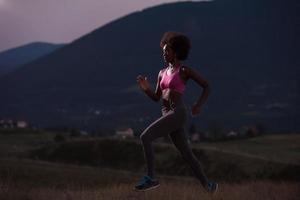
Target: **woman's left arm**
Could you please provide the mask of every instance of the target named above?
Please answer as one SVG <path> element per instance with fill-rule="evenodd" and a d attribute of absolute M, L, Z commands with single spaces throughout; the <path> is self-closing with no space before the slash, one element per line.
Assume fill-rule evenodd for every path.
<path fill-rule="evenodd" d="M 201 111 L 201 109 L 205 102 L 206 102 L 210 92 L 210 87 L 208 81 L 201 76 L 197 71 L 190 68 L 185 68 L 186 73 L 187 77 L 193 80 L 200 86 L 204 89 L 203 90 L 200 96 L 197 100 L 192 107 L 192 115 L 195 115 L 200 113 Z"/>

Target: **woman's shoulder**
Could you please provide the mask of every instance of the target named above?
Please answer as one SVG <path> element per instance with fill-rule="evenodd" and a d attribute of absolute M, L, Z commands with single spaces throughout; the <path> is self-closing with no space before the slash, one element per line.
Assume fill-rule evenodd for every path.
<path fill-rule="evenodd" d="M 164 72 L 166 71 L 167 67 L 166 67 L 164 68 L 163 68 L 159 71 L 158 76 L 158 77 L 162 77 Z"/>
<path fill-rule="evenodd" d="M 186 82 L 189 78 L 190 71 L 190 67 L 184 65 L 180 67 L 179 71 L 181 78 L 185 80 Z"/>
<path fill-rule="evenodd" d="M 162 68 L 159 72 L 159 74 L 160 74 L 164 73 L 167 69 L 167 67 Z"/>
<path fill-rule="evenodd" d="M 183 75 L 188 76 L 192 70 L 192 68 L 188 66 L 184 65 L 182 67 L 181 65 L 180 71 Z"/>
<path fill-rule="evenodd" d="M 198 70 L 195 69 L 191 67 L 187 66 L 182 66 L 181 69 L 182 72 L 187 75 L 190 75 L 194 73 L 199 73 Z"/>
<path fill-rule="evenodd" d="M 161 69 L 160 72 L 165 72 L 163 71 L 167 70 L 168 67 L 165 67 Z"/>

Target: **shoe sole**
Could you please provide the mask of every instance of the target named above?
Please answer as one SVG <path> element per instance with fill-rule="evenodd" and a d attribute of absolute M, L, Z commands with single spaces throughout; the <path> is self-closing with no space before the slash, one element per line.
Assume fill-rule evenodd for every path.
<path fill-rule="evenodd" d="M 160 186 L 160 184 L 144 189 L 138 189 L 134 188 L 135 191 L 142 192 L 151 190 L 156 188 Z"/>

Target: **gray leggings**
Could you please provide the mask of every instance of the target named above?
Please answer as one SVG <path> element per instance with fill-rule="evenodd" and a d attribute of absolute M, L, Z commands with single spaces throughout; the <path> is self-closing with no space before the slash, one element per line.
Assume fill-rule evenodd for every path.
<path fill-rule="evenodd" d="M 184 160 L 188 163 L 196 177 L 201 183 L 205 187 L 207 186 L 208 180 L 203 171 L 201 165 L 197 159 L 194 155 L 191 148 L 188 143 L 187 135 L 184 129 L 185 124 L 187 119 L 187 114 L 185 106 L 183 102 L 178 102 L 180 103 L 170 105 L 169 107 L 164 106 L 162 110 L 162 116 L 147 127 L 143 132 L 140 137 L 143 145 L 146 163 L 147 162 L 148 176 L 154 177 L 154 155 L 152 145 L 152 141 L 160 137 L 169 135 L 172 141 L 176 147 L 180 152 Z"/>

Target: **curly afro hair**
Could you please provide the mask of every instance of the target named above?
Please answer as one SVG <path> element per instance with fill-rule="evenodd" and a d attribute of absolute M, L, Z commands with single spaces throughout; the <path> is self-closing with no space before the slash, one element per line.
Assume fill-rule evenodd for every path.
<path fill-rule="evenodd" d="M 191 46 L 190 41 L 188 37 L 181 33 L 171 31 L 164 33 L 164 34 L 160 42 L 161 49 L 166 44 L 171 47 L 171 48 L 175 53 L 178 59 L 181 60 L 186 60 L 188 56 Z"/>

